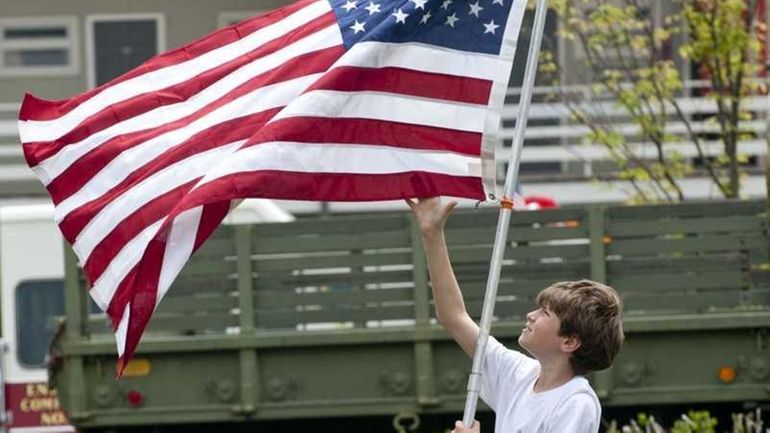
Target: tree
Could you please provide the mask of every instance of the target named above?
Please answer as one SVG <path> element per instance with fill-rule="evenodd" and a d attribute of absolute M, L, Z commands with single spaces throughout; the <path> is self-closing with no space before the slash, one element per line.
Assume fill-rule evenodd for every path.
<path fill-rule="evenodd" d="M 612 117 L 576 95 L 563 91 L 558 95 L 567 105 L 575 121 L 590 128 L 587 139 L 606 148 L 611 159 L 618 165 L 620 178 L 629 181 L 634 189 L 633 200 L 646 202 L 661 201 L 673 202 L 687 199 L 679 181 L 694 170 L 677 150 L 682 144 L 694 146 L 705 173 L 724 198 L 735 198 L 740 196 L 740 167 L 742 160 L 737 143 L 752 132 L 741 130 L 741 121 L 751 119 L 751 113 L 745 109 L 746 97 L 766 91 L 757 79 L 762 69 L 761 54 L 765 25 L 757 21 L 757 0 L 674 0 L 675 10 L 660 24 L 643 8 L 643 0 L 617 0 L 607 3 L 590 0 L 551 0 L 550 5 L 560 19 L 560 37 L 575 42 L 585 55 L 586 70 L 595 84 L 590 89 L 592 100 L 611 99 L 638 129 L 638 136 L 655 150 L 655 158 L 644 158 L 613 121 Z M 711 84 L 706 96 L 716 107 L 707 118 L 693 118 L 680 99 L 686 94 L 676 58 L 698 65 Z M 541 55 L 540 72 L 546 74 L 558 85 L 561 68 L 550 52 Z M 709 132 L 720 144 L 718 155 L 710 155 L 706 149 L 704 124 L 715 126 Z M 671 48 L 676 38 L 682 40 L 676 53 Z M 680 132 L 671 128 L 673 122 L 684 126 Z"/>

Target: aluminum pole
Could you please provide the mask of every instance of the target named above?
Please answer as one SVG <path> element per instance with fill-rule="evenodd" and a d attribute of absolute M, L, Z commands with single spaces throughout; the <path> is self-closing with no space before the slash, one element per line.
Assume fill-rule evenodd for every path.
<path fill-rule="evenodd" d="M 472 370 L 469 377 L 463 422 L 467 427 L 471 427 L 474 419 L 481 385 L 481 371 L 492 318 L 508 231 L 512 211 L 504 202 L 501 206 L 482 311 L 479 336 L 473 358 Z M 509 200 L 514 194 L 529 111 L 546 17 L 548 0 L 538 0 L 532 32 L 532 38 L 530 44 L 520 99 L 515 131 L 512 144 L 511 157 L 504 188 L 504 200 Z"/>

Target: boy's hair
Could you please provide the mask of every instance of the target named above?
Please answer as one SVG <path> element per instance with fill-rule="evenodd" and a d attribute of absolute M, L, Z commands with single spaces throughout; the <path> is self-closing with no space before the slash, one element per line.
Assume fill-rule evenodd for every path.
<path fill-rule="evenodd" d="M 575 374 L 583 375 L 591 371 L 602 370 L 609 367 L 618 353 L 624 339 L 622 324 L 622 302 L 614 289 L 606 285 L 589 280 L 558 282 L 541 291 L 537 298 L 537 304 L 554 312 L 561 321 L 559 336 L 578 336 L 582 345 L 570 356 L 570 362 Z"/>

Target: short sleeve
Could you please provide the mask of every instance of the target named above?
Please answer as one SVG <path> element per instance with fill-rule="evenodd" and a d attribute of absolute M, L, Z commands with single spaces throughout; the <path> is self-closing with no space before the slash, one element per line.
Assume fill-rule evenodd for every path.
<path fill-rule="evenodd" d="M 523 354 L 517 351 L 509 350 L 496 339 L 490 336 L 487 342 L 482 370 L 482 376 L 481 397 L 484 402 L 494 410 L 497 410 L 497 403 L 499 400 L 499 394 L 501 389 L 509 389 L 512 385 L 518 375 L 516 373 L 520 366 L 531 360 Z"/>
<path fill-rule="evenodd" d="M 600 410 L 601 411 L 598 401 L 590 394 L 581 392 L 570 396 L 558 407 L 554 413 L 548 426 L 547 433 L 562 433 L 566 432 L 575 433 L 597 433 L 599 430 Z"/>

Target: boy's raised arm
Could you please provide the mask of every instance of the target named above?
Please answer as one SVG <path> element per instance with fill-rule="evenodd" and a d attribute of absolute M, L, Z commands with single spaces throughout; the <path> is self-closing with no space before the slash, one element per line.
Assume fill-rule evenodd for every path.
<path fill-rule="evenodd" d="M 419 224 L 426 255 L 435 304 L 437 319 L 454 339 L 469 356 L 473 357 L 479 333 L 479 328 L 469 315 L 466 310 L 462 295 L 450 262 L 444 234 L 444 225 L 449 215 L 458 202 L 450 202 L 444 205 L 438 197 L 416 201 L 406 200 Z"/>

